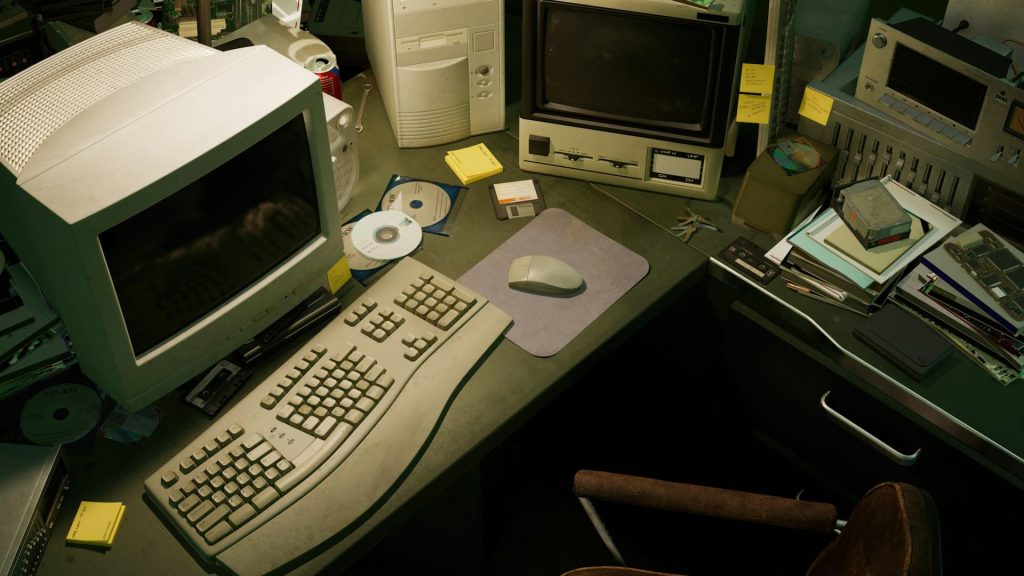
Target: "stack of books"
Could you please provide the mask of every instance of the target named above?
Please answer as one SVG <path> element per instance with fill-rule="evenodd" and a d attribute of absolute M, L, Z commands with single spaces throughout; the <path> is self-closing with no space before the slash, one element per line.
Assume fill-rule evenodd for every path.
<path fill-rule="evenodd" d="M 910 264 L 938 243 L 960 224 L 959 220 L 887 176 L 879 181 L 911 216 L 912 228 L 908 238 L 869 249 L 865 248 L 835 210 L 831 207 L 821 210 L 788 235 L 769 255 L 786 252 L 782 274 L 790 288 L 803 294 L 847 309 L 862 315 L 868 315 L 879 308 L 892 288 Z M 776 256 L 776 260 L 783 264 L 782 256 Z"/>
<path fill-rule="evenodd" d="M 6 268 L 0 276 L 0 284 L 7 291 L 0 310 L 0 399 L 12 395 L 36 382 L 64 371 L 74 365 L 76 361 L 60 318 L 50 308 L 28 271 L 19 263 Z"/>
<path fill-rule="evenodd" d="M 949 239 L 923 256 L 919 265 L 900 282 L 893 294 L 893 300 L 930 324 L 972 360 L 1005 385 L 1016 380 L 1024 369 L 1024 254 L 980 223 L 967 231 Z"/>

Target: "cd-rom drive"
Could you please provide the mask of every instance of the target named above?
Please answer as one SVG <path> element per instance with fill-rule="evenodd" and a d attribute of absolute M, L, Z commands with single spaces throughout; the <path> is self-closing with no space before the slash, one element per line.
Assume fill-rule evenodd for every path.
<path fill-rule="evenodd" d="M 474 135 L 502 130 L 505 126 L 503 0 L 381 0 L 363 4 L 365 34 L 368 54 L 399 147 L 421 147 L 449 143 Z"/>

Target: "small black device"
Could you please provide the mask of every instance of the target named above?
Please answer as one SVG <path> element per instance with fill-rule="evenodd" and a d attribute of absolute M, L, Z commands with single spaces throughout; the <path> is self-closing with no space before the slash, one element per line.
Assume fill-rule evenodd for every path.
<path fill-rule="evenodd" d="M 223 360 L 214 365 L 183 398 L 185 402 L 210 416 L 215 416 L 228 401 L 251 377 L 252 371 L 244 368 L 227 360 Z"/>
<path fill-rule="evenodd" d="M 762 284 L 767 284 L 780 273 L 780 268 L 773 262 L 764 257 L 764 249 L 745 237 L 738 237 L 719 254 L 721 258 L 730 263 L 735 265 L 738 269 Z"/>
<path fill-rule="evenodd" d="M 241 365 L 250 366 L 259 358 L 268 352 L 287 342 L 293 337 L 308 328 L 318 325 L 337 314 L 342 309 L 339 299 L 322 287 L 288 313 L 255 337 L 238 348 L 233 355 Z"/>
<path fill-rule="evenodd" d="M 854 335 L 882 355 L 902 368 L 917 380 L 921 380 L 935 368 L 953 351 L 952 345 L 940 335 L 920 320 L 896 304 L 888 303 L 854 330 Z"/>

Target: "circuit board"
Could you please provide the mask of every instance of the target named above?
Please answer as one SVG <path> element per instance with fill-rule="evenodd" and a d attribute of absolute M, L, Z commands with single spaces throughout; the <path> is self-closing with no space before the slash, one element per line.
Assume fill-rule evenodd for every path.
<path fill-rule="evenodd" d="M 211 39 L 215 39 L 240 28 L 264 16 L 272 14 L 272 0 L 210 0 L 211 26 Z M 186 38 L 195 38 L 197 34 L 196 16 L 197 12 L 197 0 L 165 0 L 163 4 L 162 29 Z"/>
<path fill-rule="evenodd" d="M 976 233 L 966 233 L 943 245 L 955 261 L 959 263 L 984 290 L 993 297 L 1014 320 L 1024 320 L 1024 262 L 994 234 L 987 230 L 982 230 Z"/>

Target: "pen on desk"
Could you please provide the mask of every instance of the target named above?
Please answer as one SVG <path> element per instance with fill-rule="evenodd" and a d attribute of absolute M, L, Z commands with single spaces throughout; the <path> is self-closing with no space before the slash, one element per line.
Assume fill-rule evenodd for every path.
<path fill-rule="evenodd" d="M 846 305 L 836 299 L 822 295 L 807 287 L 788 281 L 786 281 L 786 287 L 804 296 L 829 304 L 839 307 L 859 315 L 867 317 L 869 314 Z"/>
<path fill-rule="evenodd" d="M 845 301 L 847 297 L 847 292 L 829 285 L 790 267 L 789 272 L 791 273 L 803 282 L 823 294 L 841 302 Z"/>

